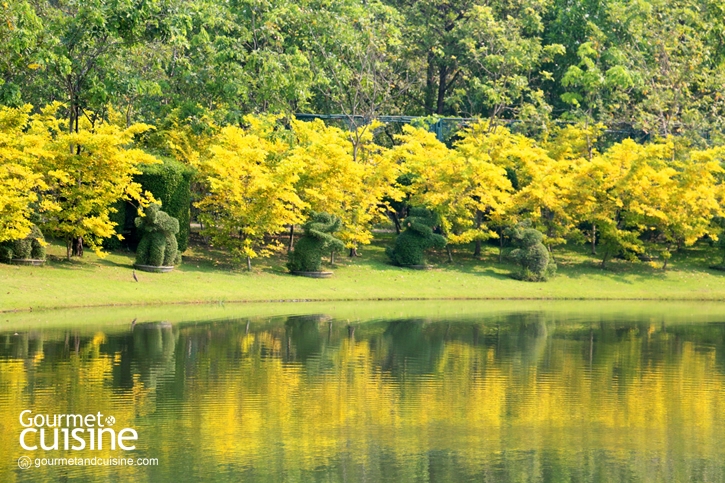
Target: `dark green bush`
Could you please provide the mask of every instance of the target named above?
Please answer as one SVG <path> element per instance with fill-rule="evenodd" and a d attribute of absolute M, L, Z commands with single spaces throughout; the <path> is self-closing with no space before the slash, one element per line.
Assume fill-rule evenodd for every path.
<path fill-rule="evenodd" d="M 433 233 L 433 229 L 438 223 L 438 217 L 432 212 L 423 208 L 412 208 L 402 223 L 404 230 L 396 239 L 394 246 L 386 248 L 386 253 L 394 265 L 404 266 L 425 265 L 425 250 L 432 248 L 443 248 L 446 244 L 446 240 L 443 236 Z"/>
<path fill-rule="evenodd" d="M 188 246 L 190 227 L 190 216 L 191 194 L 190 188 L 193 170 L 187 166 L 174 160 L 164 159 L 163 164 L 143 166 L 141 175 L 136 176 L 136 180 L 140 183 L 143 189 L 151 192 L 157 200 L 161 201 L 164 212 L 178 220 L 180 231 L 177 236 L 179 250 L 183 253 Z"/>
<path fill-rule="evenodd" d="M 151 192 L 157 200 L 161 202 L 164 211 L 179 221 L 180 230 L 177 238 L 180 252 L 185 251 L 188 246 L 190 227 L 191 183 L 193 175 L 193 169 L 172 159 L 164 159 L 162 164 L 141 166 L 142 174 L 136 176 L 135 181 L 139 182 L 144 190 Z M 119 201 L 114 207 L 118 212 L 111 214 L 111 220 L 117 224 L 116 232 L 124 237 L 124 243 L 132 248 L 140 242 L 143 233 L 137 232 L 134 222 L 137 215 L 136 207 L 125 201 Z M 104 241 L 104 247 L 108 249 L 115 249 L 120 247 L 122 243 L 116 236 Z"/>
<path fill-rule="evenodd" d="M 520 271 L 513 274 L 513 277 L 521 280 L 532 281 L 545 281 L 554 276 L 556 271 L 556 264 L 551 258 L 549 252 L 542 242 L 543 238 L 543 234 L 537 230 L 529 227 L 524 224 L 520 224 L 510 232 L 513 243 L 518 247 L 510 253 L 510 257 L 520 265 Z"/>
<path fill-rule="evenodd" d="M 290 252 L 287 267 L 291 272 L 302 271 L 315 272 L 320 271 L 322 257 L 334 251 L 340 251 L 344 249 L 344 243 L 331 234 L 340 229 L 341 223 L 340 219 L 335 216 L 325 213 L 313 213 L 310 218 L 303 226 L 304 234 L 296 243 L 294 250 Z"/>
<path fill-rule="evenodd" d="M 0 245 L 0 259 L 8 262 L 13 259 L 30 259 L 45 260 L 46 256 L 45 246 L 44 248 L 45 240 L 43 234 L 36 225 L 32 225 L 31 233 L 23 239 L 7 241 Z"/>
<path fill-rule="evenodd" d="M 145 216 L 136 218 L 135 224 L 142 236 L 137 248 L 136 264 L 140 265 L 163 266 L 171 266 L 178 265 L 181 261 L 181 255 L 178 249 L 176 235 L 179 231 L 179 221 L 160 210 L 159 204 L 153 204 L 144 209 Z"/>

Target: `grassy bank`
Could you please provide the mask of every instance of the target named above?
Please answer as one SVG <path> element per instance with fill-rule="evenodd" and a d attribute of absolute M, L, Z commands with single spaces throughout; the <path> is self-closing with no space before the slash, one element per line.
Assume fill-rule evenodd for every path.
<path fill-rule="evenodd" d="M 185 263 L 170 274 L 138 273 L 139 283 L 132 279 L 133 254 L 121 251 L 112 253 L 102 260 L 90 252 L 81 260 L 64 261 L 65 248 L 59 244 L 49 246 L 49 260 L 44 267 L 25 267 L 0 265 L 0 311 L 116 305 L 187 303 L 216 303 L 291 300 L 449 299 L 492 299 L 515 298 L 540 299 L 645 299 L 668 300 L 725 300 L 725 273 L 709 269 L 717 255 L 713 249 L 703 245 L 675 254 L 666 272 L 659 266 L 614 260 L 605 271 L 582 247 L 566 247 L 555 252 L 560 271 L 554 279 L 545 283 L 522 282 L 510 278 L 509 273 L 515 268 L 509 262 L 499 263 L 496 249 L 488 246 L 480 260 L 471 258 L 469 249 L 454 252 L 454 263 L 447 263 L 444 254 L 434 254 L 429 258 L 434 268 L 426 271 L 416 271 L 391 266 L 386 263 L 383 240 L 361 250 L 361 258 L 340 257 L 333 278 L 320 280 L 297 277 L 285 273 L 283 257 L 255 261 L 254 269 L 251 273 L 231 265 L 223 254 L 199 245 L 192 246 L 185 255 Z"/>

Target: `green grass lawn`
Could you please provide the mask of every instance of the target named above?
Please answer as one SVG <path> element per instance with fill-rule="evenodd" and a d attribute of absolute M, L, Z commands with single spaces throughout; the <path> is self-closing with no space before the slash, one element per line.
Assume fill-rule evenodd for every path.
<path fill-rule="evenodd" d="M 170 274 L 152 274 L 137 271 L 138 283 L 132 279 L 133 253 L 121 251 L 113 252 L 103 259 L 88 251 L 84 259 L 64 260 L 65 247 L 55 242 L 48 247 L 49 259 L 44 267 L 0 265 L 0 311 L 115 305 L 187 303 L 219 303 L 261 301 L 421 299 L 618 299 L 725 300 L 725 273 L 709 269 L 719 254 L 704 243 L 674 255 L 666 272 L 658 265 L 613 260 L 606 270 L 599 268 L 599 261 L 587 254 L 585 247 L 574 246 L 558 249 L 555 254 L 559 268 L 557 276 L 547 283 L 533 283 L 514 280 L 508 275 L 515 267 L 507 262 L 499 263 L 496 247 L 486 247 L 482 259 L 473 259 L 470 246 L 454 252 L 454 263 L 448 263 L 445 252 L 432 253 L 429 260 L 433 268 L 424 272 L 387 265 L 383 247 L 392 241 L 390 236 L 383 236 L 372 245 L 363 248 L 358 258 L 339 257 L 332 279 L 310 279 L 286 274 L 283 256 L 264 260 L 255 260 L 252 273 L 231 265 L 224 253 L 196 244 L 184 253 L 184 263 Z"/>

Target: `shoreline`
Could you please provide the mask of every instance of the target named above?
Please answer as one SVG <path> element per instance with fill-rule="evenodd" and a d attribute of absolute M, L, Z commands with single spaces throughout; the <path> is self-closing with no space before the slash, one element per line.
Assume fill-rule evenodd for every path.
<path fill-rule="evenodd" d="M 388 302 L 413 302 L 417 301 L 434 302 L 453 302 L 457 301 L 482 302 L 520 301 L 535 302 L 597 302 L 699 302 L 718 303 L 725 302 L 725 294 L 721 297 L 710 298 L 682 297 L 592 297 L 489 297 L 409 297 L 391 298 L 379 297 L 357 298 L 318 298 L 272 299 L 243 299 L 218 301 L 208 300 L 132 303 L 118 303 L 75 305 L 42 306 L 36 307 L 8 309 L 0 309 L 0 314 L 15 314 L 82 309 L 122 308 L 155 308 L 185 306 L 210 306 L 262 304 L 273 305 L 286 305 L 320 303 Z"/>

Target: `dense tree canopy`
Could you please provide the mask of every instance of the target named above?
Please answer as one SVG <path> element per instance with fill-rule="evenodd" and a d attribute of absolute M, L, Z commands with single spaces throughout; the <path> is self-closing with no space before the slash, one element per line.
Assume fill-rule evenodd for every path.
<path fill-rule="evenodd" d="M 0 155 L 0 241 L 24 238 L 34 222 L 51 236 L 89 245 L 99 250 L 104 239 L 114 236 L 113 203 L 131 199 L 139 208 L 154 200 L 134 180 L 142 164 L 155 163 L 158 155 L 173 158 L 195 170 L 194 205 L 205 236 L 246 263 L 293 243 L 280 238 L 313 213 L 323 211 L 340 219 L 339 237 L 352 254 L 372 240 L 374 225 L 390 216 L 399 221 L 411 208 L 430 210 L 438 221 L 431 229 L 447 239 L 448 247 L 475 242 L 475 255 L 488 238 L 504 239 L 521 221 L 541 232 L 547 251 L 569 241 L 587 242 L 605 264 L 611 256 L 667 260 L 672 252 L 706 237 L 714 242 L 721 233 L 725 107 L 725 7 L 716 0 L 340 0 L 230 0 L 18 0 L 0 4 Z M 428 131 L 441 115 L 472 118 L 442 138 Z M 404 128 L 379 122 L 385 114 L 421 116 Z M 336 122 L 302 122 L 293 113 L 341 114 Z"/>
<path fill-rule="evenodd" d="M 725 14 L 721 1 L 669 0 L 587 0 L 579 3 L 566 0 L 445 0 L 305 1 L 120 0 L 19 0 L 0 5 L 0 101 L 15 108 L 27 102 L 39 107 L 55 100 L 65 103 L 71 129 L 81 117 L 102 118 L 108 103 L 128 114 L 127 123 L 140 122 L 161 125 L 174 110 L 185 120 L 194 120 L 210 109 L 226 122 L 240 122 L 243 115 L 255 112 L 309 112 L 345 114 L 359 127 L 355 116 L 375 117 L 381 114 L 439 114 L 526 121 L 532 130 L 553 119 L 571 119 L 620 124 L 654 135 L 685 134 L 703 145 L 719 138 L 723 123 L 725 67 Z"/>

